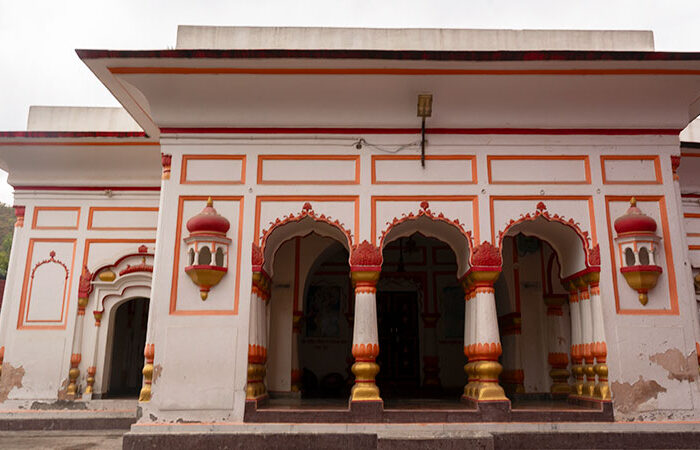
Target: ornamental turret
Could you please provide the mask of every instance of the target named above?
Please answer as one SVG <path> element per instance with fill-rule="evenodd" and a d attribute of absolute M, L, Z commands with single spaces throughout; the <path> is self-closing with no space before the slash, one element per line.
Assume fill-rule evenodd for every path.
<path fill-rule="evenodd" d="M 646 215 L 637 207 L 634 196 L 630 201 L 630 206 L 626 213 L 615 220 L 614 227 L 617 234 L 615 241 L 618 247 L 618 255 L 620 262 L 620 270 L 629 286 L 639 293 L 639 300 L 642 305 L 646 305 L 648 301 L 648 291 L 655 287 L 659 276 L 662 272 L 662 268 L 656 264 L 656 251 L 661 238 L 656 234 L 657 224 L 654 219 Z"/>
<path fill-rule="evenodd" d="M 199 214 L 190 218 L 186 224 L 189 234 L 184 240 L 187 250 L 187 264 L 184 270 L 192 280 L 200 289 L 200 296 L 202 300 L 207 300 L 209 290 L 219 283 L 228 270 L 229 248 L 232 241 L 227 237 L 227 233 L 230 228 L 230 222 L 213 208 L 213 201 L 210 196 L 205 207 Z"/>

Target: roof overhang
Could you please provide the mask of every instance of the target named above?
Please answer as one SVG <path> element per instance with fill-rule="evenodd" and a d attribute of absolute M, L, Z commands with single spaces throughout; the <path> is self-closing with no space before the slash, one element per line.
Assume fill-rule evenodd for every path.
<path fill-rule="evenodd" d="M 700 53 L 577 51 L 391 51 L 369 50 L 169 50 L 135 51 L 77 50 L 79 56 L 132 115 L 149 137 L 161 134 L 252 131 L 271 129 L 333 129 L 396 130 L 414 133 L 417 129 L 416 96 L 420 93 L 434 94 L 433 116 L 428 119 L 428 131 L 473 130 L 532 129 L 630 130 L 653 134 L 676 134 L 700 113 Z"/>

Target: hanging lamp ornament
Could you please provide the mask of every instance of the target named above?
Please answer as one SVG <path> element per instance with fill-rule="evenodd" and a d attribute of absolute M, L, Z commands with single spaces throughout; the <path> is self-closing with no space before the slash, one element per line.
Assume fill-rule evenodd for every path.
<path fill-rule="evenodd" d="M 187 264 L 184 269 L 193 282 L 200 288 L 200 296 L 203 301 L 207 299 L 210 289 L 219 283 L 228 270 L 229 247 L 232 241 L 227 237 L 227 233 L 230 228 L 230 222 L 224 217 L 217 213 L 213 206 L 213 199 L 209 197 L 205 207 L 200 213 L 192 217 L 187 221 L 186 226 L 190 234 L 184 241 L 187 247 Z"/>
<path fill-rule="evenodd" d="M 630 206 L 626 213 L 615 220 L 614 225 L 617 235 L 615 241 L 618 245 L 620 261 L 620 270 L 629 286 L 638 292 L 640 303 L 645 306 L 648 302 L 648 291 L 655 287 L 658 279 L 662 272 L 662 267 L 656 264 L 655 255 L 661 238 L 656 234 L 657 226 L 656 221 L 642 212 L 637 206 L 634 196 L 630 201 Z"/>

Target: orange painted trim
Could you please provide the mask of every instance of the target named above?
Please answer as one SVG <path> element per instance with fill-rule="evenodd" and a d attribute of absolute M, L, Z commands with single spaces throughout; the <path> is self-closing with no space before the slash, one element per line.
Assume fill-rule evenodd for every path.
<path fill-rule="evenodd" d="M 72 287 L 73 273 L 77 243 L 77 239 L 61 238 L 56 239 L 52 238 L 31 238 L 29 242 L 21 293 L 19 311 L 17 323 L 17 329 L 52 330 L 57 330 L 66 329 L 67 323 L 67 310 L 69 309 Z M 73 247 L 68 278 L 64 287 L 63 300 L 61 314 L 61 319 L 58 321 L 40 321 L 45 323 L 62 322 L 58 325 L 27 325 L 28 321 L 25 317 L 25 311 L 28 315 L 33 280 L 30 281 L 34 248 L 35 242 L 66 243 L 72 243 Z"/>
<path fill-rule="evenodd" d="M 211 196 L 213 201 L 239 201 L 238 220 L 238 233 L 237 240 L 233 244 L 237 249 L 237 255 L 235 275 L 235 288 L 234 305 L 232 309 L 218 310 L 177 310 L 178 287 L 180 255 L 180 250 L 182 242 L 183 214 L 185 201 L 198 201 L 205 202 L 210 196 L 194 195 L 189 196 L 179 196 L 178 202 L 177 223 L 175 238 L 174 255 L 169 312 L 170 315 L 202 316 L 213 315 L 237 315 L 238 311 L 240 292 L 241 249 L 244 213 L 244 196 Z M 227 260 L 230 268 L 230 259 Z"/>
<path fill-rule="evenodd" d="M 31 228 L 39 230 L 77 230 L 79 227 L 80 213 L 81 207 L 46 207 L 35 207 L 34 209 Z M 43 211 L 76 211 L 76 222 L 74 226 L 38 226 L 37 224 L 39 212 Z"/>
<path fill-rule="evenodd" d="M 650 201 L 655 201 L 659 203 L 664 250 L 666 261 L 666 266 L 665 271 L 668 275 L 668 280 L 671 309 L 624 309 L 620 307 L 618 281 L 617 258 L 611 258 L 614 291 L 615 295 L 615 304 L 617 313 L 623 315 L 679 315 L 679 307 L 676 283 L 675 268 L 674 268 L 668 217 L 666 209 L 665 197 L 660 195 L 653 196 L 634 196 L 639 202 Z M 610 254 L 615 255 L 612 226 L 610 211 L 610 202 L 621 202 L 628 203 L 632 196 L 605 196 L 606 212 L 606 218 L 608 226 L 608 236 L 610 248 Z"/>
<path fill-rule="evenodd" d="M 684 218 L 693 219 L 700 219 L 700 214 L 696 213 L 684 213 L 683 216 Z M 691 232 L 686 234 L 687 237 L 700 237 L 700 233 Z"/>
<path fill-rule="evenodd" d="M 680 153 L 681 157 L 700 157 L 700 153 L 699 153 L 683 151 Z"/>
<path fill-rule="evenodd" d="M 601 171 L 603 184 L 616 185 L 655 185 L 662 184 L 662 174 L 659 157 L 658 155 L 600 155 L 601 165 Z M 606 161 L 622 161 L 625 160 L 641 160 L 654 161 L 655 180 L 653 181 L 648 180 L 642 181 L 612 181 L 607 179 L 605 164 Z"/>
<path fill-rule="evenodd" d="M 355 240 L 359 234 L 360 219 L 359 212 L 359 196 L 320 196 L 260 196 L 256 197 L 255 223 L 254 226 L 254 242 L 259 243 L 260 239 L 261 223 L 261 210 L 262 202 L 350 202 L 354 202 L 354 230 L 351 231 Z M 289 212 L 280 214 L 282 217 Z"/>
<path fill-rule="evenodd" d="M 157 212 L 159 207 L 90 207 L 89 209 L 87 229 L 90 230 L 114 231 L 123 230 L 157 230 L 157 227 L 97 227 L 93 226 L 93 216 L 94 212 L 99 211 L 146 211 Z"/>
<path fill-rule="evenodd" d="M 584 185 L 591 184 L 591 174 L 589 157 L 586 155 L 557 155 L 553 156 L 543 155 L 487 155 L 487 174 L 489 184 L 500 185 L 531 185 L 535 184 L 566 185 Z M 494 181 L 492 175 L 492 160 L 527 161 L 535 160 L 544 161 L 566 160 L 575 161 L 583 161 L 585 174 L 585 179 L 581 181 L 565 181 L 533 180 L 523 181 L 514 180 L 504 181 Z"/>
<path fill-rule="evenodd" d="M 689 250 L 693 251 L 696 250 L 700 250 L 700 245 L 690 245 L 688 246 Z"/>
<path fill-rule="evenodd" d="M 406 202 L 415 201 L 419 202 L 424 201 L 449 201 L 453 202 L 468 201 L 472 203 L 472 232 L 475 244 L 480 242 L 479 217 L 478 196 L 474 195 L 465 196 L 453 195 L 431 195 L 419 196 L 414 195 L 410 196 L 371 196 L 371 237 L 373 245 L 377 245 L 377 215 L 376 210 L 378 202 L 395 201 L 399 201 Z"/>
<path fill-rule="evenodd" d="M 475 184 L 478 182 L 477 175 L 476 155 L 426 155 L 425 158 L 427 161 L 434 160 L 453 160 L 451 161 L 468 160 L 471 164 L 471 181 L 413 181 L 409 180 L 397 181 L 378 181 L 376 174 L 376 161 L 393 160 L 413 160 L 418 161 L 422 158 L 418 155 L 372 155 L 371 160 L 371 183 L 381 185 L 401 184 L 416 185 L 462 185 Z"/>
<path fill-rule="evenodd" d="M 578 76 L 587 75 L 700 75 L 700 70 L 684 69 L 534 69 L 530 70 L 522 69 L 433 69 L 429 68 L 421 69 L 395 68 L 247 68 L 225 67 L 117 67 L 106 68 L 113 74 L 175 74 L 179 75 L 198 74 L 267 75 L 400 75 L 413 76 L 420 75 L 443 76 L 466 75 L 570 75 Z"/>
<path fill-rule="evenodd" d="M 182 163 L 180 180 L 180 184 L 190 184 L 225 185 L 236 185 L 245 183 L 246 175 L 246 155 L 226 155 L 214 154 L 200 155 L 186 154 L 182 156 Z M 199 180 L 195 181 L 191 180 L 187 181 L 187 176 L 188 162 L 192 160 L 210 160 L 214 161 L 229 160 L 241 160 L 241 173 L 239 179 L 234 181 L 224 180 Z"/>
<path fill-rule="evenodd" d="M 537 196 L 533 195 L 519 196 L 498 195 L 498 196 L 490 196 L 490 209 L 489 207 L 492 243 L 496 246 L 496 231 L 494 221 L 494 201 L 513 200 L 530 200 L 534 201 L 559 200 L 584 200 L 588 202 L 588 206 L 590 229 L 591 247 L 594 247 L 598 243 L 596 225 L 594 211 L 594 205 L 592 196 L 563 195 Z"/>
<path fill-rule="evenodd" d="M 257 183 L 263 185 L 285 185 L 289 184 L 318 185 L 355 185 L 360 183 L 360 155 L 258 155 L 257 178 Z M 269 180 L 264 180 L 263 165 L 266 160 L 287 161 L 297 161 L 301 160 L 310 161 L 353 161 L 355 164 L 355 176 L 354 180 Z"/>

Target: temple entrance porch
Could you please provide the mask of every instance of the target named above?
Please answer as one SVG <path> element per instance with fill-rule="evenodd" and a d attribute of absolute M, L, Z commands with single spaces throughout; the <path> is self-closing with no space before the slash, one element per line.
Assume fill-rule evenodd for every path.
<path fill-rule="evenodd" d="M 560 220 L 552 220 L 545 209 L 518 222 L 512 221 L 499 235 L 495 246 L 487 242 L 474 246 L 470 233 L 443 217 L 435 218 L 424 201 L 421 213 L 393 223 L 382 234 L 377 248 L 366 241 L 356 246 L 341 228 L 312 217 L 310 205 L 294 223 L 293 234 L 285 236 L 275 227 L 265 238 L 279 242 L 269 254 L 263 247 L 258 254 L 261 282 L 253 282 L 254 299 L 263 300 L 253 318 L 250 336 L 276 343 L 291 342 L 289 353 L 263 345 L 251 347 L 245 421 L 404 422 L 570 420 L 612 420 L 612 407 L 607 389 L 605 354 L 592 354 L 603 340 L 594 254 L 578 230 Z M 288 285 L 267 274 L 265 267 L 278 274 L 278 266 L 308 267 L 292 278 L 305 279 L 285 301 L 276 291 Z M 541 270 L 519 279 L 518 239 L 535 247 L 531 252 L 542 264 L 526 264 Z M 317 256 L 306 262 L 280 262 L 287 246 L 318 246 Z M 292 333 L 287 337 L 275 323 L 275 301 L 293 305 L 288 315 Z M 291 377 L 287 393 L 267 388 L 279 383 L 279 357 L 290 359 Z M 589 301 L 569 315 L 567 302 Z M 427 247 L 430 258 L 422 258 L 419 247 Z M 260 255 L 276 255 L 273 264 Z M 570 372 L 577 376 L 574 382 L 569 381 Z M 332 273 L 341 277 L 332 282 Z M 323 285 L 326 294 L 317 294 Z M 436 267 L 441 259 L 445 267 Z"/>

